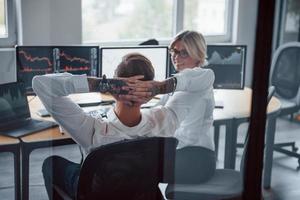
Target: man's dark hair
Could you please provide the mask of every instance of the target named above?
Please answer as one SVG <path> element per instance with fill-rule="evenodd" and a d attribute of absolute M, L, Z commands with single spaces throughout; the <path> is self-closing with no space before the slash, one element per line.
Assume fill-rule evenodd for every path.
<path fill-rule="evenodd" d="M 118 77 L 129 77 L 139 75 L 144 75 L 144 78 L 141 80 L 153 80 L 154 78 L 154 69 L 150 60 L 141 54 L 137 53 L 129 53 L 131 54 L 127 54 L 122 58 L 122 62 L 120 63 L 115 71 L 115 76 Z"/>

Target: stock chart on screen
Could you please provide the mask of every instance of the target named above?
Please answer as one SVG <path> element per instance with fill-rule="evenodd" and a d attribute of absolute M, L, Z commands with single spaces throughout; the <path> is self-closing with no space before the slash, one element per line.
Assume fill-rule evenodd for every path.
<path fill-rule="evenodd" d="M 25 85 L 26 91 L 30 93 L 32 91 L 31 84 L 32 78 L 36 75 L 41 75 L 51 73 L 55 73 L 68 72 L 74 74 L 86 74 L 90 76 L 98 76 L 99 60 L 99 46 L 16 46 L 17 70 L 17 78 L 19 82 L 23 82 Z"/>
<path fill-rule="evenodd" d="M 246 57 L 246 45 L 208 45 L 207 50 L 207 60 L 209 64 L 205 67 L 212 69 L 215 73 L 215 77 L 214 88 L 217 89 L 244 89 L 244 84 Z"/>

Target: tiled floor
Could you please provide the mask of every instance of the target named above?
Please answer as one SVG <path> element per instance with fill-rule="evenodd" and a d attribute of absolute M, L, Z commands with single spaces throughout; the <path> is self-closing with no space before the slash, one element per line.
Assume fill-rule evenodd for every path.
<path fill-rule="evenodd" d="M 279 153 L 274 153 L 273 171 L 272 178 L 272 188 L 263 192 L 266 200 L 292 200 L 300 199 L 300 171 L 296 170 L 298 164 L 297 159 L 288 157 Z M 68 145 L 59 147 L 51 148 L 38 149 L 32 152 L 30 163 L 30 199 L 35 200 L 46 200 L 47 198 L 46 191 L 43 184 L 43 180 L 41 170 L 41 166 L 44 159 L 48 156 L 54 154 L 60 155 L 74 161 L 79 162 L 81 157 L 78 147 L 75 145 Z M 11 154 L 7 153 L 0 153 L 0 200 L 14 200 L 13 165 L 13 159 Z M 277 123 L 276 141 L 287 141 L 296 140 L 299 147 L 300 147 L 300 123 L 292 122 L 286 119 L 279 119 Z M 218 167 L 222 167 L 223 163 L 224 135 L 220 133 L 220 141 Z M 247 129 L 247 124 L 243 124 L 239 130 L 239 140 L 241 140 Z M 238 166 L 242 152 L 239 148 L 237 155 L 237 164 Z M 221 133 L 222 133 L 223 129 L 221 129 Z"/>

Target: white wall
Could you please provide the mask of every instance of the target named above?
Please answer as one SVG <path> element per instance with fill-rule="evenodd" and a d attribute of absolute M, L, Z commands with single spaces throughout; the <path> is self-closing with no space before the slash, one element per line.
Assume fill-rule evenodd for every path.
<path fill-rule="evenodd" d="M 21 0 L 22 14 L 22 21 L 23 45 L 58 45 L 77 44 L 81 44 L 81 14 L 80 16 L 81 8 L 81 0 Z"/>
<path fill-rule="evenodd" d="M 233 43 L 242 44 L 246 44 L 247 46 L 247 51 L 245 81 L 246 86 L 250 86 L 251 88 L 252 82 L 253 66 L 254 52 L 255 44 L 256 24 L 257 16 L 258 0 L 239 0 L 237 7 L 238 11 L 238 17 L 235 26 L 236 32 L 237 33 L 233 35 Z"/>
<path fill-rule="evenodd" d="M 17 3 L 18 15 L 17 19 L 22 21 L 18 23 L 18 31 L 23 31 L 18 36 L 18 45 L 57 45 L 80 44 L 81 42 L 81 0 L 16 0 Z M 12 49 L 0 49 L 0 84 L 10 82 L 16 81 L 16 69 L 14 55 L 16 54 L 10 50 Z"/>

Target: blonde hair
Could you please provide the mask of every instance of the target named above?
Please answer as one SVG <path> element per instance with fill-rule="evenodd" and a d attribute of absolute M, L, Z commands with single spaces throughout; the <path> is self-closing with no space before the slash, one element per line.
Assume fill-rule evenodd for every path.
<path fill-rule="evenodd" d="M 182 42 L 190 57 L 191 57 L 199 61 L 199 64 L 202 66 L 207 64 L 206 57 L 207 57 L 206 54 L 207 47 L 206 42 L 203 35 L 200 33 L 199 32 L 186 30 L 187 31 L 182 31 L 177 34 L 173 40 L 170 45 L 170 49 L 172 49 L 177 41 L 181 41 Z"/>

